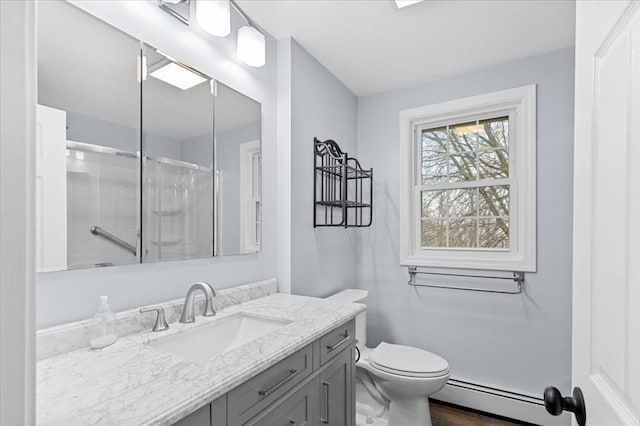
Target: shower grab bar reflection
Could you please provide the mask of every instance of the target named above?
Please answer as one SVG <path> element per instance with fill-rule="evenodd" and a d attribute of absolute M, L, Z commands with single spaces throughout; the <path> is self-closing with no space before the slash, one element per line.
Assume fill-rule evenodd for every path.
<path fill-rule="evenodd" d="M 131 252 L 134 256 L 137 255 L 137 251 L 136 247 L 128 243 L 116 236 L 98 226 L 92 226 L 89 231 L 93 234 L 101 237 L 112 242 L 117 245 Z"/>
<path fill-rule="evenodd" d="M 525 280 L 525 272 L 513 272 L 513 277 L 503 276 L 499 276 L 449 273 L 428 271 L 418 271 L 417 266 L 409 266 L 409 276 L 410 278 L 407 284 L 412 286 L 419 287 L 445 288 L 448 289 L 463 290 L 492 293 L 509 294 L 522 294 Z M 496 279 L 509 280 L 514 281 L 517 285 L 517 290 L 515 291 L 502 290 L 478 288 L 445 285 L 423 284 L 416 283 L 416 274 L 432 275 L 458 277 Z"/>

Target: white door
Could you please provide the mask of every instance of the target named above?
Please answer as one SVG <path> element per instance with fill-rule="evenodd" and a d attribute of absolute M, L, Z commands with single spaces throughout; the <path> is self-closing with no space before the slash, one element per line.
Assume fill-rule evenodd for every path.
<path fill-rule="evenodd" d="M 36 272 L 42 272 L 63 270 L 67 269 L 67 192 L 66 169 L 66 112 L 61 110 L 37 104 L 36 118 Z"/>
<path fill-rule="evenodd" d="M 638 425 L 640 417 L 640 83 L 640 0 L 628 1 L 577 1 L 576 32 L 575 162 L 574 180 L 573 329 L 573 385 L 582 389 L 586 407 L 586 418 L 588 426 Z"/>

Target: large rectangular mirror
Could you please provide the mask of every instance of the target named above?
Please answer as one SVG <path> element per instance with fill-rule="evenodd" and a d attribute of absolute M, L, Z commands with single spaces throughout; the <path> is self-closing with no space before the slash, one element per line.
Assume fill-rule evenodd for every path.
<path fill-rule="evenodd" d="M 215 255 L 245 254 L 259 252 L 261 245 L 261 212 L 262 208 L 261 189 L 261 104 L 222 83 L 216 82 L 215 121 L 215 158 L 216 178 Z"/>
<path fill-rule="evenodd" d="M 38 85 L 36 174 L 37 271 L 48 271 L 134 263 L 138 262 L 140 148 L 139 132 L 140 112 L 139 77 L 137 63 L 140 53 L 140 42 L 64 1 L 41 1 L 38 5 Z"/>
<path fill-rule="evenodd" d="M 214 133 L 214 83 L 211 78 L 182 63 L 159 50 L 145 45 L 143 53 L 142 111 L 143 159 L 143 262 L 197 258 L 213 256 L 213 190 L 214 174 L 213 169 Z"/>
<path fill-rule="evenodd" d="M 261 244 L 261 104 L 158 49 L 148 46 L 63 0 L 50 0 L 38 2 L 37 212 L 37 268 L 39 272 L 250 253 L 259 252 Z"/>

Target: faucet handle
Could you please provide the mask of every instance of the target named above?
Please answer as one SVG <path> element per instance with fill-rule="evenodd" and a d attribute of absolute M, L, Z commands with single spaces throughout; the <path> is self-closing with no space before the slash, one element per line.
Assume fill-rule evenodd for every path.
<path fill-rule="evenodd" d="M 166 321 L 164 308 L 161 306 L 149 306 L 151 307 L 141 308 L 140 313 L 155 311 L 157 312 L 156 322 L 151 330 L 155 332 L 162 331 L 169 329 L 169 327 Z"/>

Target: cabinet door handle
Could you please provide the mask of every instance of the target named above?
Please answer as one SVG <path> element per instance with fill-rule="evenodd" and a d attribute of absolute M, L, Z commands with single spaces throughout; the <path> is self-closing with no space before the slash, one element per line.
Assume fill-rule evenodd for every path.
<path fill-rule="evenodd" d="M 323 424 L 327 424 L 329 423 L 330 413 L 329 397 L 330 385 L 328 382 L 322 382 L 322 385 L 326 391 L 325 404 L 325 411 L 326 415 L 325 417 L 320 419 Z"/>
<path fill-rule="evenodd" d="M 325 348 L 327 348 L 327 352 L 331 352 L 349 341 L 350 341 L 350 336 L 347 331 L 343 339 L 333 345 L 329 345 Z"/>
<path fill-rule="evenodd" d="M 279 389 L 281 387 L 296 376 L 298 372 L 298 371 L 294 369 L 290 369 L 292 370 L 289 370 L 289 374 L 281 380 L 266 390 L 259 390 L 258 392 L 260 396 L 264 396 L 264 397 L 268 396 Z"/>

